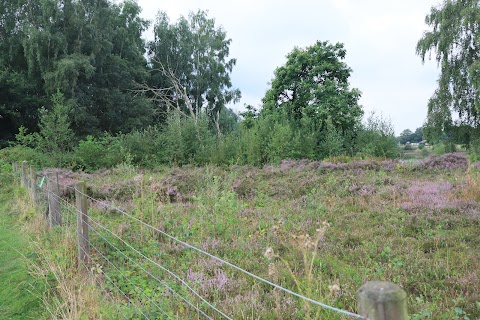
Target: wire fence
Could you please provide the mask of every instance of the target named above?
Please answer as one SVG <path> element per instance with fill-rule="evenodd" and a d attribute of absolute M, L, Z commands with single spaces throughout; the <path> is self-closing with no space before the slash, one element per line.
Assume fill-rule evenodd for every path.
<path fill-rule="evenodd" d="M 231 268 L 230 274 L 237 273 L 236 279 L 252 284 L 257 282 L 262 284 L 261 288 L 271 296 L 280 291 L 285 295 L 293 297 L 302 303 L 329 310 L 343 317 L 376 320 L 374 312 L 361 311 L 362 315 L 322 303 L 257 275 L 239 266 L 188 243 L 138 218 L 134 214 L 88 195 L 85 188 L 77 185 L 75 187 L 59 184 L 56 175 L 42 176 L 39 184 L 37 175 L 26 174 L 26 170 L 17 165 L 16 171 L 21 173 L 20 182 L 30 190 L 35 201 L 49 204 L 47 218 L 51 226 L 60 225 L 77 229 L 78 239 L 78 255 L 79 265 L 87 271 L 118 311 L 118 317 L 153 319 L 235 319 L 234 307 L 225 308 L 225 299 L 219 299 L 220 293 L 216 290 L 214 295 L 205 292 L 197 280 L 188 279 L 184 269 L 179 269 L 177 264 L 170 262 L 179 260 L 188 265 L 188 256 L 194 253 L 215 261 L 216 265 L 213 271 L 217 275 L 217 269 Z M 97 204 L 119 215 L 116 219 L 126 222 L 134 223 L 143 228 L 140 235 L 134 231 L 128 235 L 116 229 L 107 221 L 108 217 L 91 215 L 81 203 L 88 201 L 92 204 Z M 166 258 L 160 247 L 161 237 L 177 244 L 187 253 L 185 258 L 179 254 L 173 258 Z M 241 318 L 257 318 L 252 308 L 252 316 L 245 315 Z"/>

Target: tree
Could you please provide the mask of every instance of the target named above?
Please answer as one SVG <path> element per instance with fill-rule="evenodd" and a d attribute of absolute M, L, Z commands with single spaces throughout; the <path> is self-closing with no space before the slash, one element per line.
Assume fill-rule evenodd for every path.
<path fill-rule="evenodd" d="M 59 154 L 71 150 L 75 144 L 74 134 L 70 126 L 70 120 L 69 113 L 71 112 L 72 108 L 71 102 L 66 101 L 63 95 L 59 92 L 52 96 L 53 107 L 51 110 L 41 109 L 40 112 L 40 132 L 36 136 L 38 147 L 43 151 L 49 153 L 55 153 Z"/>
<path fill-rule="evenodd" d="M 402 131 L 399 137 L 399 140 L 400 144 L 404 144 L 408 142 L 413 142 L 409 139 L 411 139 L 412 131 L 408 129 L 404 129 L 406 130 Z"/>
<path fill-rule="evenodd" d="M 271 88 L 267 91 L 263 100 L 264 105 L 262 113 L 284 113 L 292 125 L 297 126 L 301 125 L 301 119 L 307 117 L 313 120 L 313 124 L 317 131 L 326 130 L 329 124 L 340 134 L 344 136 L 349 132 L 353 131 L 355 127 L 360 121 L 363 112 L 361 107 L 358 103 L 361 94 L 359 90 L 350 88 L 348 79 L 352 70 L 342 61 L 345 57 L 346 51 L 341 43 L 333 44 L 317 41 L 314 45 L 304 48 L 296 48 L 287 55 L 287 63 L 275 70 L 275 76 L 271 83 Z"/>
<path fill-rule="evenodd" d="M 356 150 L 362 154 L 370 156 L 392 158 L 396 158 L 398 155 L 398 149 L 397 142 L 394 135 L 394 129 L 390 120 L 385 118 L 380 114 L 376 114 L 372 111 L 367 118 L 364 124 L 362 124 L 357 136 L 355 146 Z M 412 131 L 406 129 L 407 133 Z"/>
<path fill-rule="evenodd" d="M 39 107 L 49 102 L 49 98 L 43 94 L 41 86 L 37 86 L 37 81 L 32 81 L 27 72 L 25 54 L 23 48 L 23 41 L 25 37 L 22 27 L 23 23 L 27 20 L 28 11 L 36 11 L 38 1 L 20 0 L 13 0 L 9 1 L 3 0 L 0 5 L 0 145 L 7 142 L 1 142 L 1 140 L 12 140 L 19 127 L 24 126 L 32 130 L 37 129 L 38 115 L 37 111 Z"/>
<path fill-rule="evenodd" d="M 425 19 L 426 24 L 430 27 L 418 42 L 416 50 L 424 62 L 428 53 L 434 52 L 441 71 L 438 81 L 438 88 L 429 103 L 426 126 L 429 139 L 438 139 L 440 135 L 451 126 L 452 111 L 457 113 L 459 122 L 473 126 L 478 126 L 480 118 L 480 44 L 478 40 L 480 36 L 480 8 L 478 0 L 445 0 L 442 4 L 436 7 L 432 7 L 430 12 Z"/>
<path fill-rule="evenodd" d="M 214 19 L 207 18 L 207 13 L 203 11 L 189 14 L 188 19 L 182 16 L 176 23 L 171 24 L 165 12 L 159 12 L 154 27 L 155 38 L 149 45 L 149 53 L 153 70 L 150 86 L 157 88 L 171 88 L 162 93 L 168 100 L 179 106 L 182 111 L 198 119 L 200 112 L 206 112 L 212 124 L 220 131 L 219 120 L 221 111 L 228 103 L 237 101 L 240 97 L 240 90 L 232 88 L 230 73 L 237 60 L 228 58 L 231 39 L 227 39 L 226 32 L 221 28 L 216 28 Z"/>
<path fill-rule="evenodd" d="M 21 125 L 25 125 L 32 131 L 38 130 L 39 111 L 42 106 L 50 107 L 51 103 L 49 97 L 59 91 L 72 103 L 72 129 L 79 135 L 90 133 L 129 131 L 135 128 L 147 126 L 152 123 L 153 107 L 144 96 L 135 96 L 128 90 L 133 89 L 135 82 L 144 82 L 148 76 L 144 42 L 141 37 L 142 32 L 148 27 L 148 22 L 139 16 L 141 9 L 135 1 L 127 0 L 118 4 L 108 0 L 15 0 L 3 1 L 0 10 L 0 86 L 1 90 L 0 97 L 0 112 L 7 115 L 6 127 L 14 129 Z M 26 95 L 32 98 L 26 100 Z"/>

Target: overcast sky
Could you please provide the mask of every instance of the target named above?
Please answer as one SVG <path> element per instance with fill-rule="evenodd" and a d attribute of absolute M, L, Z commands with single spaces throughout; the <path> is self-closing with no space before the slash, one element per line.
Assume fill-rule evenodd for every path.
<path fill-rule="evenodd" d="M 391 119 L 397 134 L 407 128 L 413 130 L 422 125 L 425 120 L 428 100 L 435 89 L 439 70 L 435 61 L 428 61 L 423 65 L 420 58 L 415 53 L 416 43 L 426 29 L 424 18 L 432 6 L 438 5 L 439 0 L 408 0 L 396 1 L 374 0 L 235 0 L 229 1 L 207 0 L 172 0 L 168 1 L 146 0 L 136 0 L 143 9 L 142 16 L 153 21 L 157 12 L 163 9 L 174 23 L 180 15 L 188 16 L 189 11 L 208 10 L 210 17 L 215 19 L 218 26 L 222 26 L 231 40 L 230 57 L 238 59 L 231 76 L 233 85 L 242 91 L 242 100 L 232 108 L 239 110 L 246 103 L 258 107 L 276 68 L 286 62 L 286 56 L 295 46 L 304 47 L 319 41 L 343 42 L 347 51 L 346 63 L 352 68 L 351 85 L 362 92 L 361 103 L 367 113 L 373 110 Z M 145 35 L 150 40 L 153 36 L 151 32 Z"/>

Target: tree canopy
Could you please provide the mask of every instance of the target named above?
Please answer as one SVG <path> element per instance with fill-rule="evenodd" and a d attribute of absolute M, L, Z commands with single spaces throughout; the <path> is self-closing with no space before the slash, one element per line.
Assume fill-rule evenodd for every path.
<path fill-rule="evenodd" d="M 141 38 L 150 23 L 139 16 L 141 9 L 135 0 L 114 1 L 110 0 L 3 0 L 0 11 L 0 148 L 9 145 L 14 138 L 21 152 L 46 154 L 55 161 L 55 165 L 66 165 L 91 170 L 104 166 L 112 166 L 123 161 L 149 166 L 159 163 L 188 164 L 222 163 L 261 164 L 289 159 L 316 159 L 360 152 L 368 155 L 386 157 L 395 156 L 396 145 L 390 125 L 371 116 L 366 126 L 361 124 L 362 108 L 358 103 L 361 93 L 350 86 L 349 79 L 352 71 L 344 61 L 346 53 L 343 44 L 318 41 L 305 48 L 296 47 L 288 54 L 286 63 L 275 70 L 275 76 L 258 109 L 250 106 L 239 116 L 228 107 L 240 99 L 240 91 L 232 85 L 230 76 L 237 60 L 230 57 L 231 40 L 224 29 L 201 10 L 172 22 L 165 12 L 159 11 L 153 26 L 154 38 L 149 42 Z"/>
<path fill-rule="evenodd" d="M 440 133 L 451 124 L 451 111 L 458 113 L 459 122 L 477 127 L 480 121 L 480 8 L 478 0 L 445 0 L 438 6 L 432 7 L 430 13 L 426 16 L 425 21 L 429 28 L 418 42 L 416 51 L 423 61 L 433 52 L 441 69 L 441 73 L 438 82 L 438 88 L 429 103 L 428 111 L 427 126 L 432 133 L 436 127 Z"/>
<path fill-rule="evenodd" d="M 294 48 L 292 52 L 287 55 L 287 63 L 275 70 L 275 76 L 271 83 L 271 87 L 266 93 L 263 99 L 264 107 L 264 112 L 281 112 L 285 114 L 291 123 L 298 123 L 302 118 L 307 117 L 313 121 L 315 126 L 319 131 L 323 130 L 330 124 L 337 130 L 342 133 L 353 130 L 355 125 L 359 123 L 363 114 L 362 108 L 358 103 L 361 94 L 359 90 L 350 88 L 349 79 L 351 70 L 343 61 L 346 54 L 343 44 L 338 43 L 334 45 L 327 42 L 318 41 L 311 46 L 304 48 Z"/>
<path fill-rule="evenodd" d="M 418 143 L 422 141 L 423 140 L 422 127 L 418 127 L 413 133 L 411 130 L 407 129 L 403 130 L 398 138 L 398 142 L 402 144 L 405 144 L 409 142 L 412 143 Z"/>
<path fill-rule="evenodd" d="M 39 111 L 41 107 L 52 108 L 51 96 L 58 91 L 63 94 L 67 102 L 71 105 L 72 128 L 80 135 L 105 131 L 129 131 L 151 122 L 150 118 L 153 110 L 146 99 L 140 96 L 134 96 L 127 91 L 133 88 L 133 81 L 145 81 L 147 74 L 146 61 L 144 57 L 145 44 L 141 37 L 142 32 L 147 28 L 148 22 L 140 17 L 140 8 L 136 2 L 129 0 L 118 4 L 105 0 L 68 0 L 64 1 L 52 0 L 36 1 L 19 0 L 10 2 L 0 10 L 0 47 L 2 51 L 0 62 L 0 87 L 5 88 L 2 92 L 0 107 L 6 126 L 12 128 L 24 125 L 33 130 L 38 129 Z M 26 92 L 29 98 L 22 98 Z"/>
<path fill-rule="evenodd" d="M 237 101 L 240 97 L 240 91 L 232 87 L 230 74 L 237 60 L 229 58 L 229 46 L 232 40 L 227 38 L 226 32 L 220 27 L 216 27 L 214 19 L 207 17 L 207 13 L 203 11 L 189 14 L 188 18 L 180 17 L 176 23 L 170 23 L 168 16 L 163 11 L 158 14 L 154 27 L 155 39 L 148 44 L 153 73 L 150 83 L 154 88 L 172 88 L 166 91 L 167 99 L 183 111 L 191 114 L 197 119 L 199 112 L 205 112 L 218 129 L 220 113 L 228 103 Z"/>

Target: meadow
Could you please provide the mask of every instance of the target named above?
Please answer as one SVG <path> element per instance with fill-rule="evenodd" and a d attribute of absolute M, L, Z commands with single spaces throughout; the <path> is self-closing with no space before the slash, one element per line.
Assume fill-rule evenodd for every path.
<path fill-rule="evenodd" d="M 338 308 L 354 312 L 356 305 L 356 290 L 368 280 L 386 280 L 400 285 L 407 293 L 410 319 L 478 319 L 480 315 L 480 281 L 478 273 L 480 262 L 480 173 L 476 164 L 470 164 L 462 152 L 430 157 L 416 162 L 332 159 L 328 161 L 283 161 L 278 165 L 269 165 L 261 168 L 250 166 L 219 166 L 163 168 L 147 171 L 126 165 L 89 174 L 59 170 L 60 183 L 65 186 L 64 196 L 67 201 L 74 198 L 68 187 L 80 180 L 86 180 L 89 195 L 94 199 L 90 204 L 92 269 L 97 281 L 102 281 L 128 317 L 138 317 L 143 314 L 153 318 L 203 318 L 166 288 L 172 288 L 215 319 L 221 316 L 196 297 L 165 270 L 172 270 L 208 302 L 234 319 L 342 319 L 341 315 L 307 303 L 252 278 L 227 265 L 200 253 L 164 235 L 170 235 L 281 286 Z M 150 229 L 137 221 L 144 222 L 162 232 Z M 160 270 L 152 261 L 165 268 Z"/>

